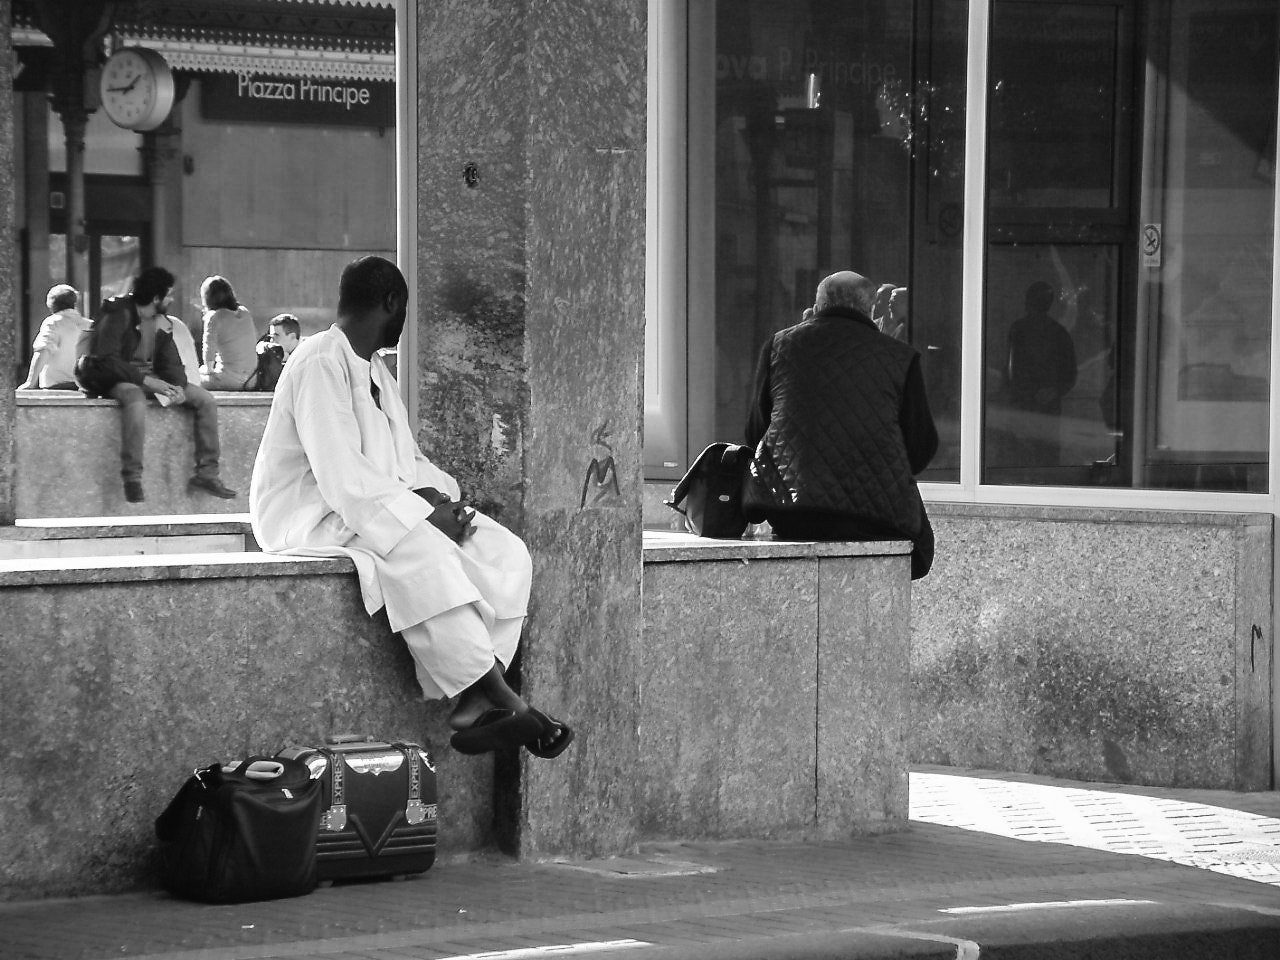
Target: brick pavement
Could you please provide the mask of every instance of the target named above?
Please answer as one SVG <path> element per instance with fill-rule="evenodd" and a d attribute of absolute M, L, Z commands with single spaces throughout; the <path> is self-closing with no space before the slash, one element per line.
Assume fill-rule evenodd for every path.
<path fill-rule="evenodd" d="M 334 885 L 297 899 L 231 906 L 206 906 L 143 894 L 0 905 L 0 956 L 6 960 L 98 960 L 109 957 L 184 960 L 323 957 L 332 960 L 429 960 L 486 955 L 496 960 L 585 955 L 626 960 L 813 957 L 1001 957 L 1069 955 L 1088 940 L 1094 956 L 1107 955 L 1102 946 L 1122 944 L 1125 956 L 1218 955 L 1280 957 L 1280 886 L 1152 858 L 1062 842 L 1034 842 L 916 818 L 906 832 L 828 843 L 752 842 L 645 845 L 635 856 L 609 861 L 519 864 L 498 858 L 439 863 L 426 875 L 406 881 Z M 1065 819 L 1067 807 L 1044 799 L 1043 790 L 1084 791 L 1088 785 L 930 768 L 913 776 L 920 816 L 936 816 L 940 797 L 985 788 L 987 806 L 1023 817 L 1017 803 L 1047 805 Z M 1195 792 L 1193 804 L 1247 803 L 1258 818 L 1280 813 L 1280 796 Z M 1102 788 L 1112 796 L 1178 800 L 1189 793 Z M 1043 828 L 1044 810 L 1033 817 Z"/>

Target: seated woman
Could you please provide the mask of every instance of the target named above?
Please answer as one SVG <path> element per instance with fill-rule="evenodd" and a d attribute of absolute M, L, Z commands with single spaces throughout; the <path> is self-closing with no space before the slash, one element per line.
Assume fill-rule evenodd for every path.
<path fill-rule="evenodd" d="M 257 362 L 256 345 L 258 337 L 254 320 L 249 310 L 239 303 L 229 282 L 221 276 L 210 276 L 201 284 L 201 297 L 206 311 L 203 318 L 203 350 L 204 364 L 200 369 L 200 382 L 207 390 L 245 390 L 247 382 L 255 371 Z"/>

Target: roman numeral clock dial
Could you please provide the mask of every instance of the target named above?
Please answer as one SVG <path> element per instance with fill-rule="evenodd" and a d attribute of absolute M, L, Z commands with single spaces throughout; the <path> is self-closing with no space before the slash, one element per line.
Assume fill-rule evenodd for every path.
<path fill-rule="evenodd" d="M 99 85 L 100 98 L 103 110 L 112 121 L 122 128 L 139 131 L 153 130 L 164 122 L 173 106 L 175 95 L 175 86 L 171 70 L 162 56 L 155 51 L 140 47 L 130 47 L 118 50 L 108 59 L 102 70 Z"/>

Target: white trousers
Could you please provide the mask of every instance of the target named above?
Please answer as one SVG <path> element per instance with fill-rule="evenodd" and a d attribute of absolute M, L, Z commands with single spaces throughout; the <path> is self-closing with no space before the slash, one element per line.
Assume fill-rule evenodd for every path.
<path fill-rule="evenodd" d="M 414 659 L 417 677 L 426 699 L 440 699 L 454 696 L 473 684 L 492 668 L 496 658 L 505 672 L 515 654 L 525 617 L 495 618 L 491 607 L 484 600 L 453 608 L 402 630 L 402 635 Z"/>

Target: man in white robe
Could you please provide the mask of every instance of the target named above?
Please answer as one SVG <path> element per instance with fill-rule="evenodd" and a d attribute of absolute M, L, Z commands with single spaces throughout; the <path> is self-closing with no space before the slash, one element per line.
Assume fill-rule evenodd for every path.
<path fill-rule="evenodd" d="M 402 634 L 414 658 L 419 682 L 427 698 L 458 697 L 450 719 L 453 747 L 467 754 L 524 744 L 535 756 L 557 756 L 574 736 L 571 728 L 532 708 L 508 686 L 503 675 L 514 657 L 527 607 L 533 570 L 524 542 L 492 519 L 460 504 L 459 484 L 418 450 L 396 383 L 376 351 L 397 345 L 406 317 L 407 287 L 398 267 L 381 257 L 362 257 L 347 266 L 340 281 L 338 323 L 301 343 L 283 369 L 256 460 L 249 494 L 254 534 L 265 551 L 311 555 L 348 555 L 355 562 L 365 606 L 370 615 L 385 606 L 391 629 Z"/>

